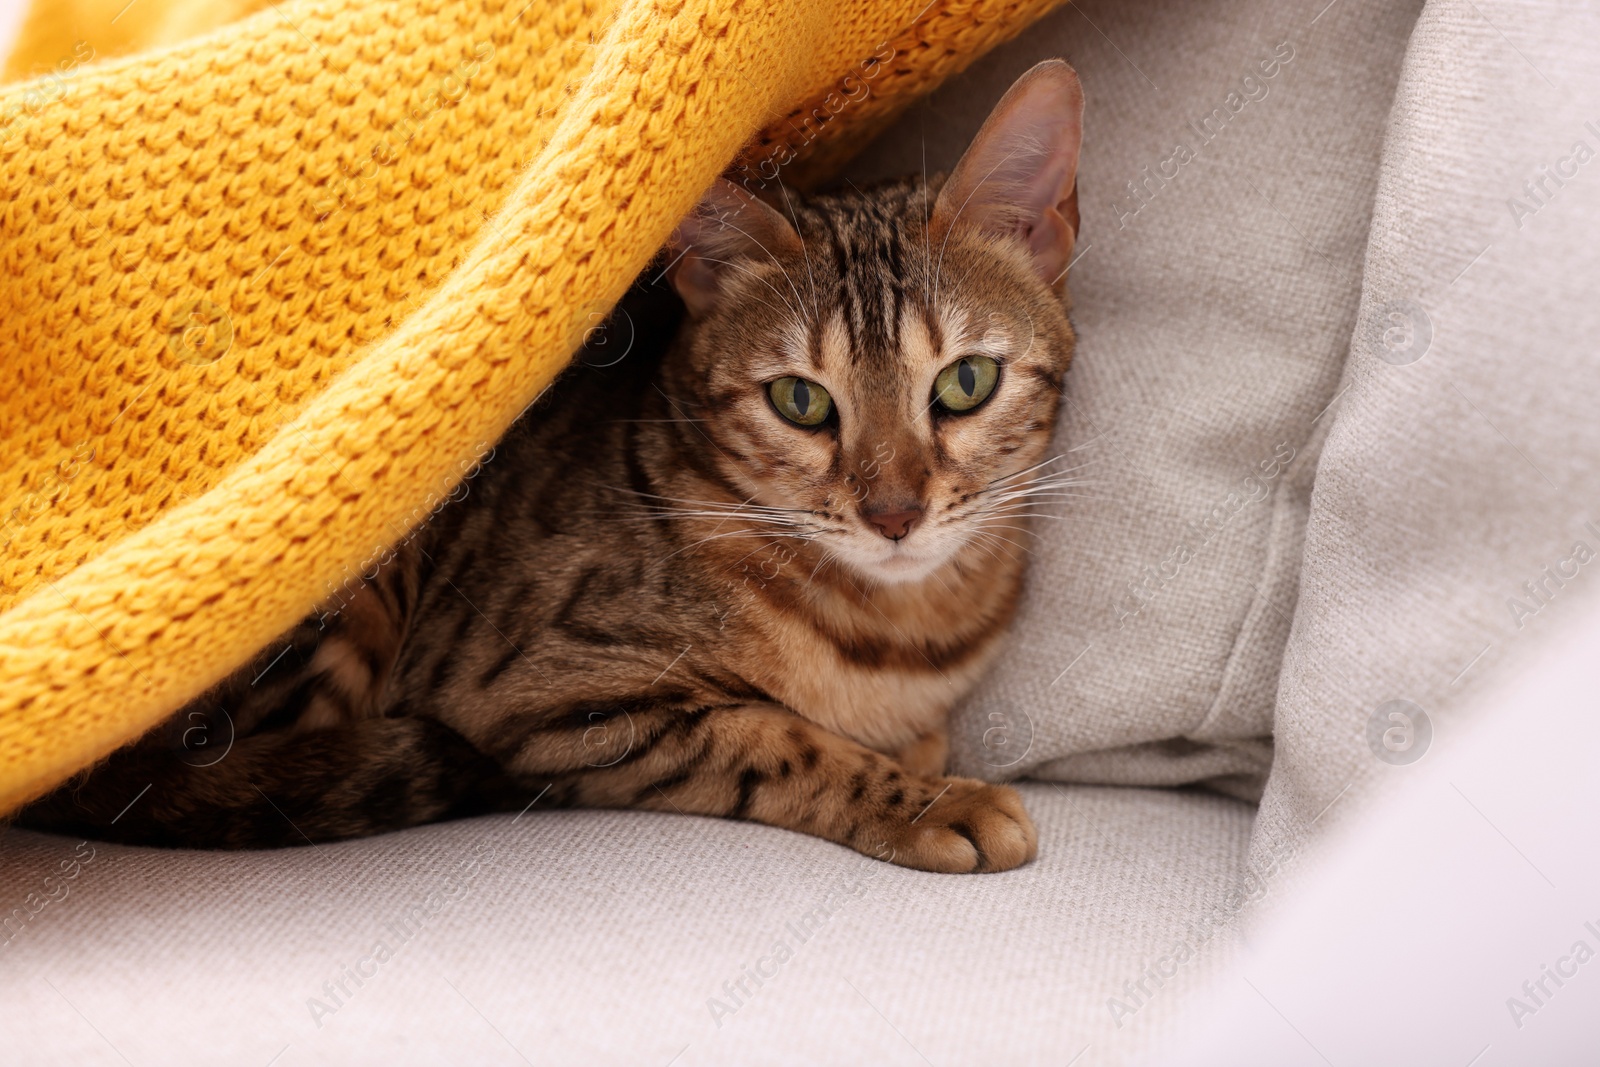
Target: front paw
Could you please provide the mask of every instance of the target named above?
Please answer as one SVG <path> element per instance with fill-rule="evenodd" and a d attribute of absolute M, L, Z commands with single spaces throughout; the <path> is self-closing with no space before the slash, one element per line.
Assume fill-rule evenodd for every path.
<path fill-rule="evenodd" d="M 889 818 L 880 826 L 883 843 L 872 854 L 899 865 L 927 871 L 956 873 L 1001 871 L 1015 868 L 1033 859 L 1037 851 L 1037 833 L 1015 789 L 963 778 L 930 778 L 922 780 L 922 791 L 929 798 L 919 807 Z"/>

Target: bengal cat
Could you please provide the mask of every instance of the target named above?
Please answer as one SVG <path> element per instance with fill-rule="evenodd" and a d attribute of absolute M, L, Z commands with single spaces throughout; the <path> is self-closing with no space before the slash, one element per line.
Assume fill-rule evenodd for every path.
<path fill-rule="evenodd" d="M 686 321 L 659 366 L 574 370 L 512 429 L 464 492 L 360 580 L 166 724 L 25 811 L 23 824 L 99 838 L 174 847 L 270 847 L 354 837 L 481 811 L 564 806 L 622 807 L 747 819 L 809 833 L 912 868 L 956 872 L 1015 868 L 1035 855 L 1036 833 L 1014 789 L 945 775 L 947 712 L 980 678 L 1003 636 L 1021 587 L 1028 513 L 1068 483 L 1047 450 L 1074 341 L 1063 284 L 1078 226 L 1075 179 L 1083 105 L 1077 77 L 1063 61 L 1035 66 L 1003 98 L 947 181 L 908 180 L 800 201 L 779 188 L 771 203 L 722 180 L 678 229 L 664 254 Z"/>

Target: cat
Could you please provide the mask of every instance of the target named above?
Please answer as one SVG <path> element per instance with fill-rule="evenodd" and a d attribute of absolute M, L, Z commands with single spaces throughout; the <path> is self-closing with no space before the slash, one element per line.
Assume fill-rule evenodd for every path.
<path fill-rule="evenodd" d="M 1067 483 L 1047 452 L 1074 343 L 1064 280 L 1078 230 L 1076 181 L 1083 103 L 1076 73 L 1059 59 L 1028 70 L 1003 97 L 947 180 L 904 180 L 815 198 L 761 197 L 722 178 L 674 233 L 662 256 L 685 321 L 660 364 L 576 369 L 515 425 L 453 503 L 387 553 L 382 566 L 152 732 L 23 811 L 24 826 L 165 847 L 272 847 L 350 838 L 477 812 L 565 806 L 621 807 L 746 819 L 802 831 L 911 868 L 953 872 L 1014 869 L 1036 855 L 1037 835 L 1015 789 L 945 774 L 948 711 L 979 680 L 1002 639 L 1022 586 L 1028 512 Z"/>

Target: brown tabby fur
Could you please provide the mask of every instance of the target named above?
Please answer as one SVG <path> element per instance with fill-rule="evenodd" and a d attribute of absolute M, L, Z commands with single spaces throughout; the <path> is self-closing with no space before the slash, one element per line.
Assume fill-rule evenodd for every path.
<path fill-rule="evenodd" d="M 776 198 L 794 229 L 740 255 L 723 305 L 688 322 L 658 367 L 578 368 L 512 430 L 467 489 L 349 598 L 326 606 L 158 730 L 27 810 L 26 825 L 163 846 L 247 848 L 347 838 L 480 811 L 565 806 L 621 807 L 742 818 L 810 833 L 912 867 L 944 871 L 1010 869 L 1034 855 L 1037 836 L 1014 790 L 944 775 L 947 712 L 980 678 L 1003 636 L 1021 587 L 1027 510 L 1058 486 L 1046 451 L 1074 341 L 1062 290 L 1039 279 L 1024 245 L 931 217 L 939 185 L 910 180 L 814 199 Z M 971 352 L 988 352 L 1004 365 L 993 397 L 960 416 L 933 410 L 930 383 L 941 368 Z M 835 425 L 805 430 L 774 412 L 764 384 L 787 373 L 826 383 L 839 413 Z M 924 514 L 904 541 L 889 541 L 862 518 L 868 509 L 916 505 Z"/>

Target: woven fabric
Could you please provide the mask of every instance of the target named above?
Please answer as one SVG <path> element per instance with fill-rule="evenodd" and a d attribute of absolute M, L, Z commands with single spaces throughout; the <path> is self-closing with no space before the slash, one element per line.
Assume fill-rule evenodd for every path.
<path fill-rule="evenodd" d="M 1459 6 L 1434 0 L 1427 5 L 1412 36 L 1387 129 L 1351 352 L 1317 473 L 1299 581 L 1300 597 L 1277 696 L 1276 757 L 1252 847 L 1257 862 L 1364 811 L 1376 822 L 1393 812 L 1378 785 L 1409 775 L 1460 736 L 1486 686 L 1509 677 L 1575 618 L 1582 597 L 1593 595 L 1600 531 L 1600 423 L 1593 414 L 1594 342 L 1600 327 L 1594 284 L 1600 270 L 1600 68 L 1593 62 L 1600 12 L 1588 7 L 1531 8 L 1501 0 Z M 1501 806 L 1473 797 L 1488 818 L 1520 843 Z M 1529 720 L 1527 728 L 1556 747 L 1578 740 Z M 1501 1062 L 1560 1062 L 1531 1052 Z"/>
<path fill-rule="evenodd" d="M 1062 1067 L 1121 1065 L 1172 1028 L 1181 999 L 1175 983 L 1201 980 L 1229 961 L 1235 946 L 1222 928 L 1239 905 L 1234 877 L 1246 851 L 1254 809 L 1236 800 L 1165 791 L 1026 784 L 1023 797 L 1040 830 L 1041 858 L 1020 870 L 980 877 L 933 875 L 887 865 L 817 839 L 747 823 L 635 812 L 538 812 L 461 821 L 341 844 L 258 853 L 182 853 L 79 842 L 13 830 L 0 841 L 0 921 L 0 1022 L 6 1062 L 33 1067 L 160 1065 L 629 1065 L 697 1067 L 841 1064 Z"/>
<path fill-rule="evenodd" d="M 359 568 L 418 521 L 563 366 L 582 331 L 619 296 L 711 180 L 749 143 L 748 167 L 779 167 L 874 124 L 1050 7 L 1054 0 L 913 3 L 788 0 L 525 3 L 521 0 L 305 0 L 277 5 L 183 43 L 164 45 L 164 34 L 196 29 L 184 6 L 145 0 L 123 11 L 105 53 L 150 46 L 130 57 L 101 59 L 92 35 L 59 54 L 79 9 L 31 21 L 12 69 L 46 74 L 0 93 L 0 350 L 7 376 L 0 426 L 0 811 L 24 801 L 137 735 L 224 675 L 309 609 L 343 570 Z"/>

